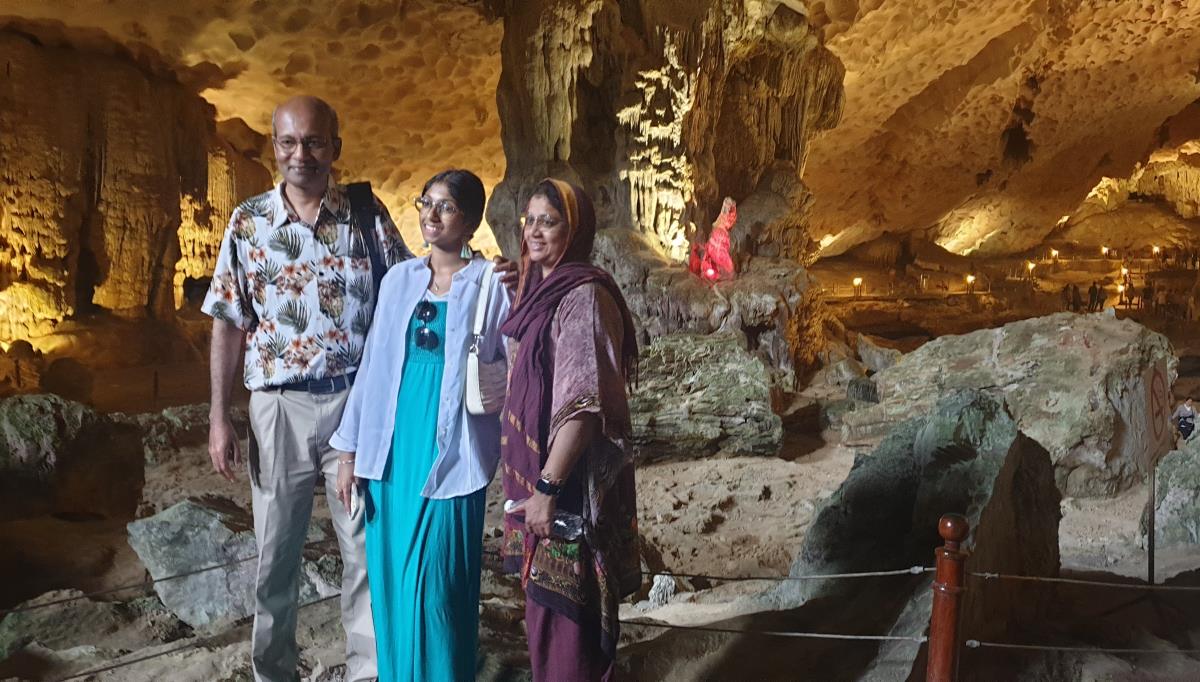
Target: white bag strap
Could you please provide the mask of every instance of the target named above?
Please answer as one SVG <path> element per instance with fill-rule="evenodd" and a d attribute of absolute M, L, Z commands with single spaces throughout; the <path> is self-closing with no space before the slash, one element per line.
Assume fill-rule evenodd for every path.
<path fill-rule="evenodd" d="M 481 286 L 481 291 L 477 301 L 473 325 L 473 333 L 470 352 L 477 354 L 483 337 L 483 329 L 487 311 L 492 280 L 495 270 L 495 263 L 489 260 L 486 267 Z"/>

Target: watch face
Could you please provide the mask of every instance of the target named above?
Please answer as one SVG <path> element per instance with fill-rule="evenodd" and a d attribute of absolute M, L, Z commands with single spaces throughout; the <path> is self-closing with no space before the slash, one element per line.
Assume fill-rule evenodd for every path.
<path fill-rule="evenodd" d="M 553 484 L 545 479 L 539 479 L 534 486 L 537 491 L 547 495 L 554 496 L 558 495 L 561 491 L 561 486 Z"/>

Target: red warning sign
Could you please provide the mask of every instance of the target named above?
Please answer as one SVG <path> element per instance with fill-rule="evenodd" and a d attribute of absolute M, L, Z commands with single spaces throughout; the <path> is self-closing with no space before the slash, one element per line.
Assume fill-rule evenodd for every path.
<path fill-rule="evenodd" d="M 1167 392 L 1164 375 L 1160 367 L 1155 367 L 1150 386 L 1150 417 L 1155 441 L 1161 440 L 1165 434 L 1168 420 L 1167 411 Z"/>

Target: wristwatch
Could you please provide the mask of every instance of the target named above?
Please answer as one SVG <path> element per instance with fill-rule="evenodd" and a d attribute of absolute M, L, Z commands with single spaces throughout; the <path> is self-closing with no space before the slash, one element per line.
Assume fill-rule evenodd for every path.
<path fill-rule="evenodd" d="M 563 491 L 563 485 L 554 483 L 544 477 L 538 479 L 534 486 L 536 491 L 552 497 L 556 497 Z"/>

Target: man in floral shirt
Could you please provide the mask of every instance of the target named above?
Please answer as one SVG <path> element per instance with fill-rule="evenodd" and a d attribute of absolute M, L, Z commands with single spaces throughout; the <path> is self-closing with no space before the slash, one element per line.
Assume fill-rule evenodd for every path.
<path fill-rule="evenodd" d="M 233 212 L 203 310 L 214 318 L 211 354 L 212 392 L 209 451 L 215 470 L 232 481 L 242 455 L 229 413 L 230 396 L 239 352 L 245 348 L 244 383 L 250 391 L 251 442 L 249 454 L 255 531 L 259 548 L 252 646 L 255 680 L 277 682 L 296 680 L 298 656 L 296 635 L 301 553 L 307 537 L 315 483 L 323 473 L 329 501 L 337 498 L 333 488 L 339 466 L 353 466 L 353 462 L 340 462 L 327 442 L 338 425 L 371 322 L 375 294 L 366 239 L 373 239 L 388 266 L 412 256 L 382 204 L 376 200 L 377 223 L 365 232 L 355 223 L 345 189 L 331 181 L 331 169 L 341 150 L 336 113 L 326 102 L 312 97 L 296 97 L 278 106 L 273 117 L 273 146 L 282 182 L 270 191 L 247 200 Z M 368 680 L 376 678 L 375 639 L 366 580 L 362 519 L 351 519 L 341 504 L 329 504 L 344 565 L 341 604 L 347 639 L 347 680 Z"/>

